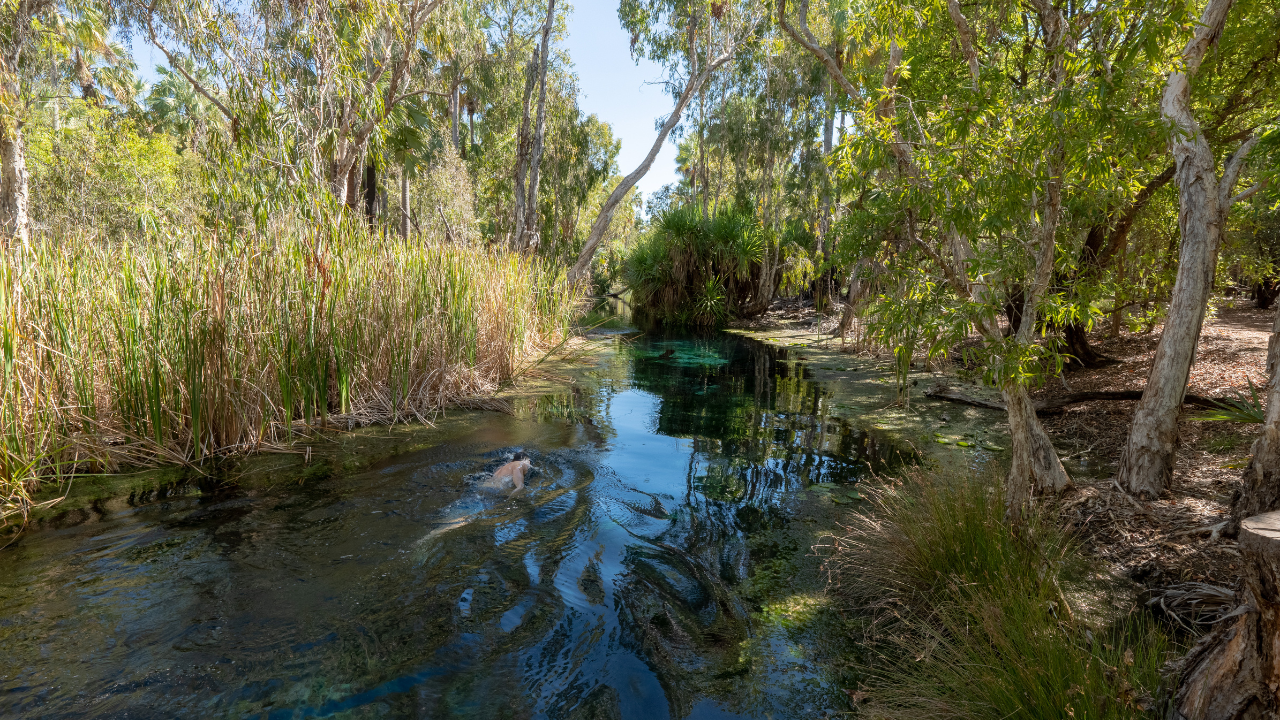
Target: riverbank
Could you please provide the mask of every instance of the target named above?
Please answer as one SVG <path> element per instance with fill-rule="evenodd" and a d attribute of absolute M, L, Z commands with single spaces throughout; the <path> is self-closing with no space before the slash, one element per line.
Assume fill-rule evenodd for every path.
<path fill-rule="evenodd" d="M 1132 499 L 1115 484 L 1115 473 L 1136 401 L 1096 401 L 1072 405 L 1042 419 L 1076 485 L 1061 496 L 1043 499 L 1038 509 L 1037 553 L 1044 557 L 1059 555 L 1087 572 L 1059 578 L 1067 596 L 1050 599 L 1060 610 L 1046 615 L 1022 606 L 1023 594 L 1011 588 L 973 598 L 960 580 L 922 586 L 903 597 L 912 569 L 885 570 L 884 556 L 902 557 L 905 549 L 889 547 L 913 538 L 915 558 L 938 562 L 966 543 L 990 544 L 1009 533 L 998 512 L 975 524 L 967 539 L 920 528 L 938 527 L 937 498 L 976 481 L 946 465 L 934 465 L 866 516 L 855 516 L 850 533 L 837 537 L 832 563 L 834 592 L 855 608 L 894 616 L 874 622 L 866 643 L 883 647 L 875 661 L 858 664 L 866 685 L 854 694 L 870 717 L 934 716 L 940 709 L 956 717 L 1001 717 L 1026 707 L 1016 696 L 1032 699 L 1038 717 L 1146 717 L 1160 709 L 1169 679 L 1160 676 L 1210 622 L 1233 609 L 1240 579 L 1240 550 L 1234 541 L 1221 536 L 1234 492 L 1259 425 L 1199 420 L 1200 409 L 1185 411 L 1178 426 L 1181 440 L 1171 489 L 1161 498 L 1151 502 Z M 1206 321 L 1189 383 L 1188 394 L 1220 398 L 1249 398 L 1250 386 L 1264 388 L 1267 345 L 1275 312 L 1224 305 Z M 1069 369 L 1033 394 L 1036 400 L 1050 403 L 1084 391 L 1141 391 L 1161 336 L 1159 325 L 1149 333 L 1093 333 L 1089 341 L 1110 361 L 1096 369 Z M 737 332 L 817 359 L 822 365 L 884 362 L 874 351 L 818 335 L 828 323 L 810 311 L 783 308 L 774 319 Z M 963 369 L 942 367 L 912 370 L 913 388 L 936 382 L 964 386 Z M 1019 669 L 1031 666 L 1062 666 L 1056 681 L 1046 684 Z M 900 662 L 912 645 L 933 647 L 926 662 Z M 951 666 L 1008 668 L 1009 673 L 950 674 Z M 976 484 L 987 492 L 1002 481 L 998 470 Z M 975 623 L 985 628 L 977 645 L 962 641 Z M 1111 669 L 1066 682 L 1078 668 Z M 941 563 L 936 578 L 954 576 L 953 563 Z M 999 399 L 970 384 L 964 393 Z M 1061 693 L 1068 689 L 1098 686 L 1075 697 Z M 947 525 L 958 521 L 954 493 Z M 1114 654 L 1126 642 L 1138 656 Z M 1000 616 L 1028 624 L 990 621 Z M 1052 657 L 1035 655 L 1049 646 Z M 1033 636 L 1047 641 L 1024 645 Z M 1096 643 L 1097 636 L 1119 638 Z M 982 503 L 968 502 L 970 512 Z"/>
<path fill-rule="evenodd" d="M 0 328 L 0 346 L 5 348 L 0 476 L 4 516 L 27 515 L 40 484 L 69 476 L 176 463 L 199 465 L 265 450 L 293 451 L 315 433 L 426 419 L 450 404 L 491 395 L 567 338 L 576 303 L 561 273 L 515 256 L 461 245 L 370 234 L 358 226 L 242 238 L 160 237 L 141 244 L 111 243 L 76 237 L 9 249 L 0 260 L 0 312 L 13 321 Z"/>
<path fill-rule="evenodd" d="M 1076 404 L 1041 418 L 1077 487 L 1062 496 L 1046 501 L 1092 556 L 1098 557 L 1111 571 L 1155 590 L 1186 581 L 1234 588 L 1240 556 L 1234 542 L 1214 532 L 1229 514 L 1231 498 L 1259 427 L 1255 425 L 1195 420 L 1196 410 L 1184 412 L 1179 424 L 1180 443 L 1171 491 L 1156 502 L 1134 501 L 1112 482 L 1136 401 L 1098 401 Z M 1208 397 L 1248 397 L 1250 383 L 1260 390 L 1264 387 L 1267 343 L 1275 311 L 1223 304 L 1205 324 L 1187 392 Z M 816 314 L 810 306 L 781 304 L 764 317 L 731 331 L 815 359 L 815 377 L 831 373 L 823 369 L 859 363 L 889 369 L 887 354 L 829 336 L 837 316 Z M 1158 325 L 1150 332 L 1123 332 L 1114 337 L 1101 327 L 1089 336 L 1092 346 L 1114 361 L 1095 369 L 1070 369 L 1032 394 L 1036 400 L 1053 401 L 1073 392 L 1142 390 L 1162 330 Z M 983 389 L 968 383 L 944 362 L 935 367 L 912 370 L 913 394 L 938 383 L 965 384 L 966 392 L 981 397 Z M 1000 412 L 985 411 L 977 416 L 969 406 L 954 403 L 946 415 L 970 418 L 995 428 L 1006 427 Z M 927 431 L 927 424 L 913 423 L 917 435 Z"/>

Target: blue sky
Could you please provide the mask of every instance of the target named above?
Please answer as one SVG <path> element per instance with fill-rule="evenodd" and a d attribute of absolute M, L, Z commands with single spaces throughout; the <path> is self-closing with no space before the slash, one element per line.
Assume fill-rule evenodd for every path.
<path fill-rule="evenodd" d="M 565 42 L 579 80 L 581 95 L 579 102 L 583 113 L 596 115 L 612 127 L 615 137 L 622 141 L 618 160 L 619 172 L 626 175 L 638 166 L 656 138 L 655 121 L 669 115 L 673 102 L 657 82 L 664 77 L 663 68 L 649 61 L 633 62 L 629 50 L 630 38 L 621 28 L 617 15 L 618 0 L 578 0 L 573 6 L 568 22 L 568 36 Z M 637 185 L 646 197 L 666 184 L 676 181 L 676 147 L 668 140 L 649 172 Z M 132 38 L 131 49 L 141 77 L 148 82 L 156 82 L 155 65 L 164 63 L 163 55 L 138 33 Z"/>

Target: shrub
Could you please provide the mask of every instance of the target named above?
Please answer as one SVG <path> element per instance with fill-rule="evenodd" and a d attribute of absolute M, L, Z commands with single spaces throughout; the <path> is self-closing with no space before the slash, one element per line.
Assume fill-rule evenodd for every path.
<path fill-rule="evenodd" d="M 917 471 L 903 483 L 874 494 L 875 508 L 858 517 L 847 535 L 838 538 L 829 564 L 837 596 L 868 617 L 868 653 L 861 664 L 870 703 L 863 710 L 868 717 L 985 719 L 1020 718 L 1146 718 L 1153 709 L 1168 641 L 1147 616 L 1104 614 L 1116 598 L 1114 587 L 1090 581 L 1091 569 L 1061 529 L 1035 513 L 1018 532 L 1006 524 L 998 479 L 978 477 L 937 480 Z"/>
<path fill-rule="evenodd" d="M 637 243 L 626 261 L 626 277 L 636 306 L 652 313 L 661 321 L 678 324 L 717 325 L 737 314 L 747 301 L 760 292 L 760 274 L 764 261 L 765 235 L 749 215 L 727 209 L 713 218 L 704 217 L 696 206 L 687 205 L 665 211 L 642 240 Z"/>

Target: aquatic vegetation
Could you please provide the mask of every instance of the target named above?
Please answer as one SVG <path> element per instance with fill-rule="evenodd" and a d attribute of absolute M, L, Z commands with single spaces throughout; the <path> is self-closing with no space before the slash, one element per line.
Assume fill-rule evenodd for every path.
<path fill-rule="evenodd" d="M 106 243 L 73 237 L 13 248 L 0 258 L 0 358 L 4 359 L 0 483 L 16 491 L 68 463 L 111 471 L 124 465 L 196 460 L 278 446 L 315 427 L 346 427 L 426 418 L 448 402 L 491 392 L 566 338 L 575 302 L 562 272 L 517 256 L 464 245 L 368 234 L 362 228 L 344 226 L 228 240 L 195 235 L 159 237 L 144 243 Z"/>
<path fill-rule="evenodd" d="M 998 479 L 990 477 L 931 478 L 918 471 L 899 484 L 872 494 L 874 510 L 857 517 L 849 533 L 834 540 L 834 553 L 828 564 L 835 594 L 868 616 L 866 639 L 870 648 L 862 662 L 866 716 L 890 718 L 1137 718 L 1155 709 L 1161 667 L 1172 644 L 1149 616 L 1113 611 L 1121 599 L 1112 586 L 1094 581 L 1087 561 L 1051 520 L 1033 513 L 1018 530 L 1006 524 Z"/>

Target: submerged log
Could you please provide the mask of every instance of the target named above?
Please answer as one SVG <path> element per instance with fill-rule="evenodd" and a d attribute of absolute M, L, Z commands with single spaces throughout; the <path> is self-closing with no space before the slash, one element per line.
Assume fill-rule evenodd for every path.
<path fill-rule="evenodd" d="M 1037 414 L 1053 412 L 1075 404 L 1097 401 L 1134 401 L 1142 399 L 1143 390 L 1125 390 L 1121 391 L 1097 391 L 1072 393 L 1060 397 L 1034 402 Z M 962 403 L 984 408 L 1005 411 L 1006 407 L 1003 402 L 985 399 L 966 394 L 949 386 L 939 385 L 925 392 L 926 397 Z M 1196 395 L 1186 394 L 1183 404 L 1208 408 L 1219 407 L 1214 399 Z"/>
<path fill-rule="evenodd" d="M 1244 585 L 1240 608 L 1199 641 L 1181 664 L 1180 680 L 1168 714 L 1169 720 L 1259 720 L 1280 716 L 1280 511 L 1248 518 L 1240 524 L 1239 542 L 1244 564 Z"/>

